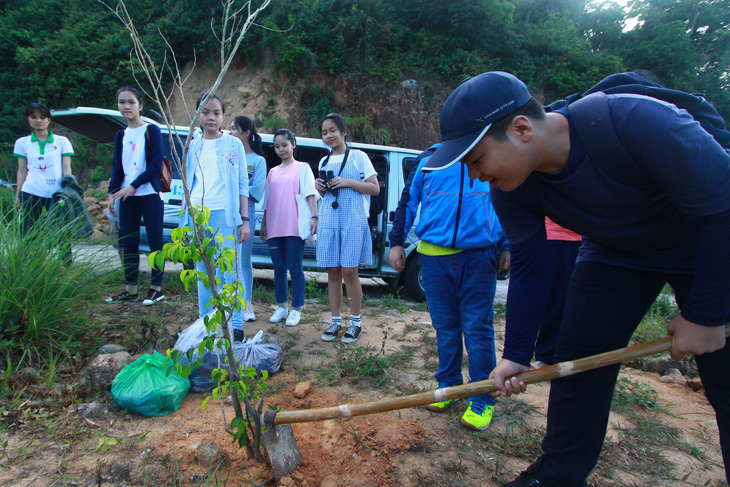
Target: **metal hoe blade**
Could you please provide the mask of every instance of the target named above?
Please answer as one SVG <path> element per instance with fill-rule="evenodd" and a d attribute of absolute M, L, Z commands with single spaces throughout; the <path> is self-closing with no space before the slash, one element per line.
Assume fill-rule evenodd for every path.
<path fill-rule="evenodd" d="M 294 437 L 291 424 L 270 426 L 263 432 L 262 437 L 264 445 L 267 451 L 274 475 L 277 481 L 282 477 L 288 474 L 296 468 L 301 462 L 302 458 Z"/>

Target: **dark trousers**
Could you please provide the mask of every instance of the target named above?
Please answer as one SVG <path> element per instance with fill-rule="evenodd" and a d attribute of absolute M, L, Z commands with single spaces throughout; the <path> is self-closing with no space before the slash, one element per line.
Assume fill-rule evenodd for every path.
<path fill-rule="evenodd" d="M 538 336 L 535 347 L 535 360 L 551 365 L 555 363 L 555 357 L 558 335 L 563 316 L 569 286 L 581 242 L 577 241 L 549 240 L 547 244 L 549 257 L 551 289 L 545 312 L 542 319 Z"/>
<path fill-rule="evenodd" d="M 54 203 L 53 198 L 47 198 L 41 197 L 20 191 L 21 216 L 21 236 L 25 237 L 35 224 L 42 220 L 44 208 L 48 214 L 53 207 Z M 60 252 L 64 265 L 71 266 L 72 260 L 71 239 L 69 235 L 59 235 Z M 52 224 L 55 220 L 55 228 L 51 228 L 45 227 L 48 231 L 61 232 L 65 229 L 57 220 L 51 219 L 47 222 Z M 37 230 L 35 235 L 40 236 Z"/>
<path fill-rule="evenodd" d="M 650 272 L 624 268 L 593 262 L 580 262 L 575 265 L 558 340 L 556 358 L 558 362 L 589 356 L 627 346 L 635 329 L 667 282 L 671 285 L 680 308 L 687 298 L 692 280 L 692 275 Z M 539 475 L 545 479 L 556 480 L 568 487 L 581 487 L 596 464 L 604 441 L 613 393 L 620 366 L 615 365 L 552 381 L 548 408 L 547 431 L 542 446 L 545 453 Z M 706 394 L 716 413 L 720 436 L 720 443 L 726 468 L 730 459 L 730 348 L 727 344 L 724 348 L 716 352 L 695 357 Z"/>
<path fill-rule="evenodd" d="M 158 251 L 163 249 L 163 226 L 164 204 L 157 193 L 143 196 L 131 196 L 120 202 L 119 210 L 120 230 L 120 236 L 122 244 L 125 281 L 125 285 L 138 285 L 140 232 L 141 219 L 144 219 L 150 251 Z M 164 273 L 163 269 L 152 269 L 151 285 L 161 286 Z"/>

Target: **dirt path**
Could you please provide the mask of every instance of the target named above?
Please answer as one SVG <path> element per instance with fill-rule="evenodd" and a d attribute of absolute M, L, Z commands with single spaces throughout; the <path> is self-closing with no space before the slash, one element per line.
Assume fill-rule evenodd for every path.
<path fill-rule="evenodd" d="M 0 444 L 7 440 L 0 465 L 0 485 L 36 486 L 205 485 L 276 485 L 269 467 L 246 458 L 223 430 L 221 404 L 211 399 L 205 412 L 200 407 L 206 393 L 189 393 L 178 412 L 162 418 L 143 418 L 126 413 L 114 404 L 108 391 L 95 398 L 104 404 L 104 412 L 85 420 L 76 412 L 80 407 L 56 399 L 57 408 L 29 402 L 18 409 L 24 411 L 0 437 Z M 478 435 L 463 428 L 458 421 L 467 404 L 461 400 L 441 415 L 417 408 L 354 418 L 293 425 L 303 464 L 279 484 L 301 486 L 378 486 L 501 485 L 527 466 L 538 453 L 544 427 L 549 384 L 537 384 L 517 398 L 498 401 L 491 429 Z M 247 325 L 247 337 L 262 329 L 280 339 L 286 352 L 282 370 L 270 378 L 270 394 L 266 403 L 287 410 L 321 407 L 378 399 L 432 388 L 436 361 L 435 335 L 427 312 L 413 303 L 400 311 L 369 300 L 363 310 L 364 332 L 354 348 L 324 342 L 319 338 L 331 315 L 322 303 L 308 304 L 299 327 L 291 328 L 268 323 L 271 305 L 256 301 L 257 321 Z M 628 406 L 625 412 L 613 412 L 604 454 L 590 481 L 596 486 L 725 486 L 714 415 L 703 393 L 675 384 L 662 383 L 658 375 L 625 368 L 621 375 L 632 390 L 659 392 L 652 410 Z M 131 323 L 146 319 L 147 313 L 164 314 L 168 332 L 175 333 L 196 316 L 190 295 L 170 295 L 167 302 L 149 310 L 134 304 L 111 305 L 109 313 Z M 365 361 L 385 356 L 390 360 L 385 376 L 353 377 Z M 292 397 L 295 385 L 309 380 L 314 388 L 303 400 Z M 503 322 L 496 322 L 499 348 L 503 338 Z M 231 405 L 223 404 L 228 422 L 233 416 Z"/>

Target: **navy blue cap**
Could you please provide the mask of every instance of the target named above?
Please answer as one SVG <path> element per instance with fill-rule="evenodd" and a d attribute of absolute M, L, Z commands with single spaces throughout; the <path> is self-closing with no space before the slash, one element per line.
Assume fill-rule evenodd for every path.
<path fill-rule="evenodd" d="M 440 126 L 443 141 L 437 151 L 431 156 L 422 169 L 425 172 L 444 169 L 461 160 L 485 134 L 492 124 L 527 104 L 531 97 L 527 86 L 515 76 L 505 72 L 494 71 L 481 74 L 466 81 L 454 90 L 445 103 L 441 113 Z"/>

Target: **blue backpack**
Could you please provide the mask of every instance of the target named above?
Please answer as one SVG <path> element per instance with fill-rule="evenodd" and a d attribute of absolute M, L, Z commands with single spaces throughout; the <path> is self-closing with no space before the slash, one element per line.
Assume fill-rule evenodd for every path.
<path fill-rule="evenodd" d="M 614 164 L 616 160 L 632 161 L 617 136 L 610 114 L 606 94 L 635 94 L 647 96 L 673 104 L 679 108 L 686 110 L 730 155 L 730 134 L 722 117 L 717 111 L 702 95 L 689 93 L 665 88 L 658 84 L 649 81 L 635 73 L 626 72 L 610 75 L 584 93 L 576 93 L 545 107 L 546 111 L 554 111 L 568 106 L 578 136 L 585 149 L 594 161 L 599 162 L 606 171 L 620 181 L 632 186 L 637 174 L 626 171 L 631 165 Z"/>

